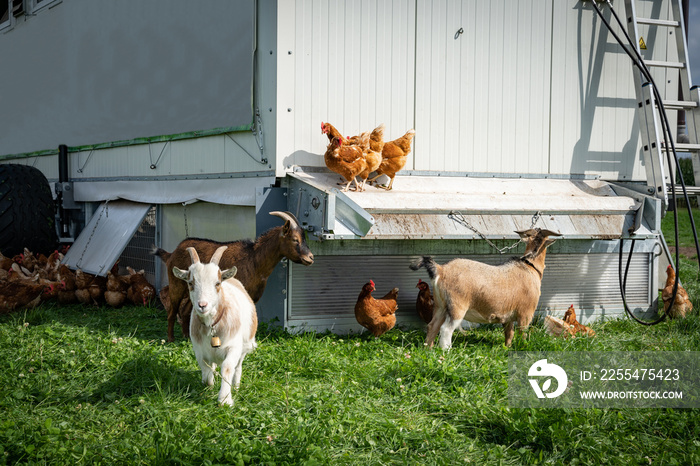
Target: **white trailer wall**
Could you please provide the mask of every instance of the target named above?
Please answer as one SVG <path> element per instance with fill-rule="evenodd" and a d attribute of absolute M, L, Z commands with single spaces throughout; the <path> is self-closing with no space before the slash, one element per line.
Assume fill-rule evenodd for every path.
<path fill-rule="evenodd" d="M 396 138 L 413 126 L 416 130 L 414 150 L 404 170 L 544 175 L 590 175 L 609 180 L 646 181 L 636 120 L 631 62 L 600 21 L 589 2 L 540 0 L 493 0 L 485 3 L 468 0 L 418 0 L 325 2 L 316 0 L 278 2 L 278 124 L 277 175 L 294 165 L 322 167 L 327 140 L 320 132 L 320 121 L 329 121 L 349 136 L 385 122 L 387 138 Z M 647 59 L 674 60 L 666 38 L 651 32 Z M 673 101 L 678 78 L 670 74 L 660 77 Z M 668 2 L 641 2 L 640 15 L 652 8 L 667 12 Z M 614 3 L 619 15 L 624 18 L 624 3 Z"/>

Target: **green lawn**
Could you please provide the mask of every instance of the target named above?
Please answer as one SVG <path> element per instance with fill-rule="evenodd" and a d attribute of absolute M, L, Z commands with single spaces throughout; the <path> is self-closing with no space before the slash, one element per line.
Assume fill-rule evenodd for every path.
<path fill-rule="evenodd" d="M 695 248 L 695 244 L 691 227 L 690 218 L 686 207 L 678 207 L 679 239 L 680 247 L 690 247 Z M 674 221 L 674 217 L 672 212 L 668 212 L 662 220 L 662 231 L 664 232 L 664 236 L 669 246 L 675 246 Z M 695 208 L 692 209 L 696 227 L 700 232 L 700 209 Z"/>
<path fill-rule="evenodd" d="M 453 464 L 473 463 L 498 464 L 700 464 L 700 416 L 698 410 L 649 409 L 609 410 L 510 409 L 506 397 L 507 352 L 512 350 L 543 351 L 685 350 L 700 351 L 700 321 L 695 313 L 691 318 L 646 328 L 626 320 L 594 324 L 598 337 L 566 340 L 553 339 L 536 326 L 527 342 L 517 337 L 511 350 L 504 347 L 501 328 L 481 328 L 455 337 L 453 351 L 428 350 L 423 346 L 424 332 L 393 330 L 380 338 L 308 333 L 294 336 L 261 328 L 258 349 L 245 360 L 242 384 L 231 408 L 217 406 L 215 390 L 203 388 L 190 343 L 182 340 L 164 344 L 166 322 L 163 310 L 135 307 L 116 310 L 49 306 L 0 318 L 0 410 L 0 463 L 105 464 Z"/>
<path fill-rule="evenodd" d="M 626 319 L 593 324 L 596 338 L 553 339 L 535 324 L 528 341 L 516 336 L 512 349 L 504 348 L 501 328 L 486 327 L 455 335 L 452 351 L 429 350 L 423 346 L 424 331 L 394 329 L 380 338 L 309 333 L 293 335 L 261 326 L 258 337 L 259 348 L 245 360 L 241 388 L 234 396 L 233 408 L 217 406 L 216 391 L 203 387 L 190 343 L 181 339 L 165 344 L 166 317 L 161 309 L 137 307 L 119 309 L 47 306 L 0 317 L 0 464 L 398 464 L 633 464 L 637 465 L 700 464 L 700 411 L 696 409 L 510 409 L 506 396 L 508 351 L 700 351 L 700 320 L 696 311 L 687 319 L 646 328 Z M 681 278 L 692 297 L 700 294 L 697 265 L 682 258 Z"/>

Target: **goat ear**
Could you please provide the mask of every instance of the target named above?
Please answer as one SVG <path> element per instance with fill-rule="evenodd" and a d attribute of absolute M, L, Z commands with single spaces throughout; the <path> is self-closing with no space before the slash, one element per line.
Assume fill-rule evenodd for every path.
<path fill-rule="evenodd" d="M 561 236 L 561 234 L 559 233 L 548 230 L 541 230 L 539 233 L 541 237 L 556 236 Z"/>
<path fill-rule="evenodd" d="M 237 271 L 237 267 L 233 266 L 232 267 L 224 271 L 222 271 L 222 280 L 226 280 L 232 278 L 236 275 Z"/>
<path fill-rule="evenodd" d="M 556 240 L 552 239 L 547 239 L 544 244 L 543 248 L 541 249 L 546 249 L 548 247 L 552 244 L 556 242 Z"/>
<path fill-rule="evenodd" d="M 537 235 L 537 230 L 533 229 L 527 229 L 529 230 L 518 231 L 514 231 L 524 240 L 529 240 L 533 238 Z"/>
<path fill-rule="evenodd" d="M 185 281 L 188 281 L 188 277 L 189 273 L 188 271 L 182 270 L 176 267 L 173 267 L 173 272 L 174 276 L 181 279 Z"/>

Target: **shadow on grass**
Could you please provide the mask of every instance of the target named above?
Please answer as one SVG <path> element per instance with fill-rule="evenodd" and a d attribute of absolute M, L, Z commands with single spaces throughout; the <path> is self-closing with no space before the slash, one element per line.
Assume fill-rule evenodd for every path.
<path fill-rule="evenodd" d="M 167 318 L 165 311 L 159 307 L 126 306 L 118 308 L 77 305 L 59 305 L 51 303 L 46 303 L 34 309 L 17 311 L 11 314 L 0 316 L 0 324 L 14 319 L 36 326 L 55 323 L 65 326 L 83 328 L 99 333 L 113 334 L 119 337 L 132 337 L 144 340 L 158 341 L 166 338 Z M 176 341 L 184 338 L 176 332 Z"/>
<path fill-rule="evenodd" d="M 90 393 L 85 395 L 84 401 L 94 403 L 139 396 L 160 394 L 167 397 L 172 396 L 179 398 L 189 398 L 193 395 L 192 391 L 202 387 L 199 370 L 185 370 L 175 367 L 169 362 L 144 356 L 141 356 L 126 362 L 107 380 L 98 386 Z"/>

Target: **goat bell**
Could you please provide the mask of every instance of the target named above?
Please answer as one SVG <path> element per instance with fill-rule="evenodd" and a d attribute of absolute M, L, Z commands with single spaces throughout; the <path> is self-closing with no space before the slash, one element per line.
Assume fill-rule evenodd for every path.
<path fill-rule="evenodd" d="M 221 342 L 219 337 L 215 336 L 214 335 L 211 339 L 211 346 L 217 348 L 221 346 Z"/>

